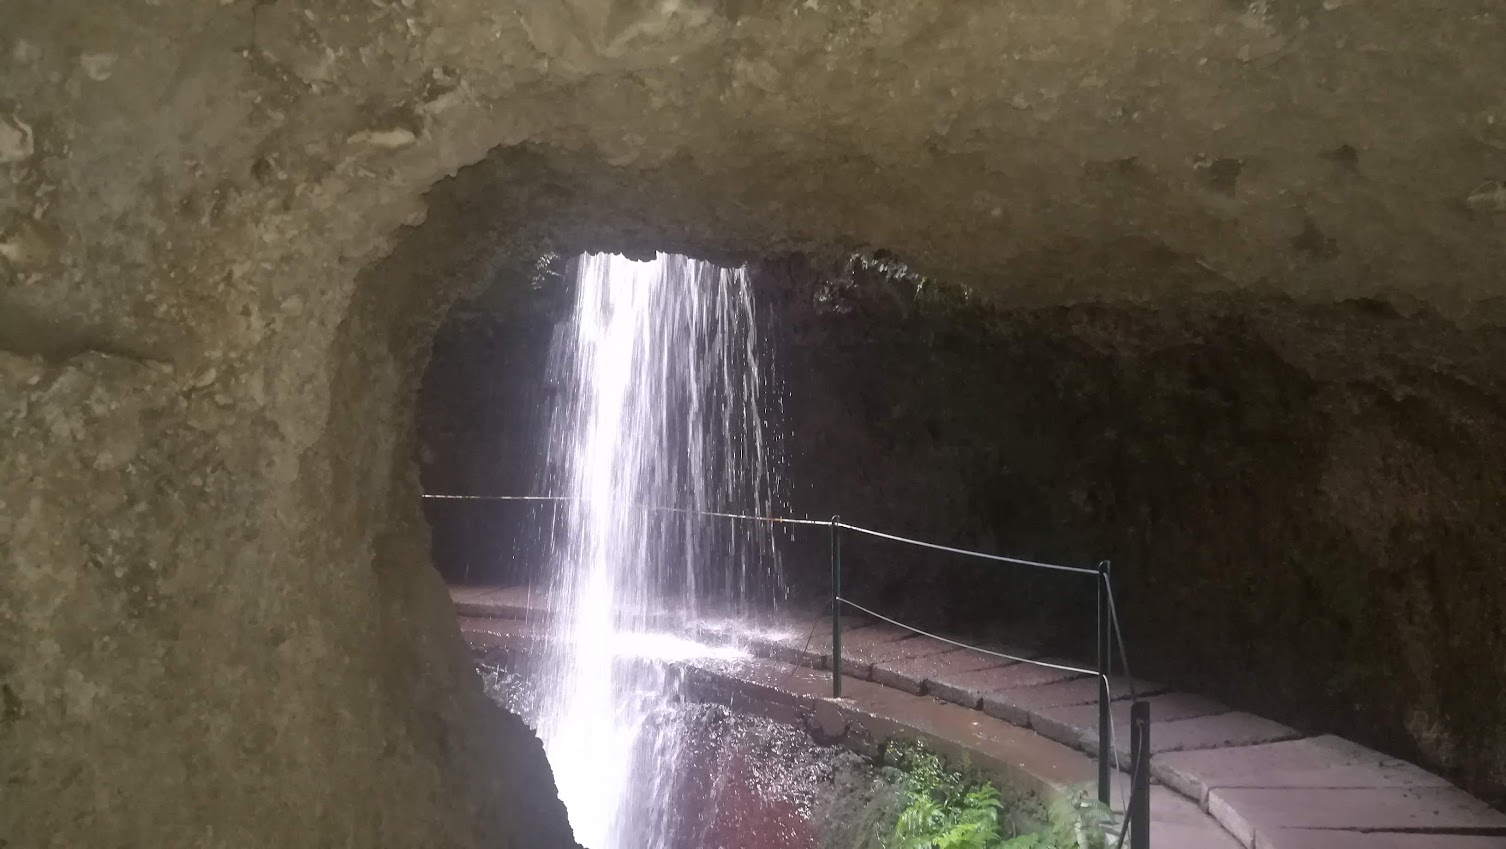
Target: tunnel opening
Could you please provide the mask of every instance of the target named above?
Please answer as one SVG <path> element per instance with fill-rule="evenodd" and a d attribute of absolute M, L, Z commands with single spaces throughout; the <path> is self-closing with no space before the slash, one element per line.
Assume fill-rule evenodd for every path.
<path fill-rule="evenodd" d="M 1444 771 L 1489 798 L 1495 785 L 1430 753 L 1401 705 L 1391 650 L 1402 631 L 1376 633 L 1367 623 L 1396 603 L 1342 529 L 1312 515 L 1334 472 L 1313 478 L 1312 457 L 1339 439 L 1338 422 L 1374 416 L 1373 394 L 1342 382 L 1382 362 L 1388 379 L 1422 387 L 1419 350 L 1450 351 L 1455 366 L 1485 380 L 1493 335 L 1459 330 L 1437 316 L 1378 310 L 1366 301 L 1311 306 L 1279 298 L 1188 297 L 1172 305 L 1093 303 L 1048 308 L 1002 305 L 963 286 L 916 273 L 887 252 L 843 258 L 795 254 L 747 262 L 749 280 L 768 311 L 765 338 L 779 364 L 780 444 L 787 460 L 782 515 L 844 518 L 977 549 L 1080 563 L 1112 558 L 1139 658 L 1137 672 L 1156 687 L 1207 694 L 1226 707 L 1277 719 L 1302 735 L 1339 734 Z M 566 267 L 556 258 L 532 278 L 522 299 L 487 293 L 457 306 L 439 331 L 419 401 L 419 465 L 425 493 L 520 493 L 530 488 L 549 396 L 544 355 L 569 306 Z M 923 629 L 1085 662 L 1092 656 L 1090 603 L 1059 583 L 858 540 L 848 548 L 850 594 Z M 537 527 L 552 520 L 552 504 L 427 501 L 435 564 L 452 585 L 515 586 L 540 580 Z M 819 607 L 829 590 L 828 541 L 821 529 L 781 528 L 776 535 L 790 606 Z M 1316 329 L 1347 340 L 1344 355 L 1305 342 Z M 1494 483 L 1478 477 L 1462 489 L 1482 507 Z M 1437 440 L 1410 429 L 1391 438 L 1447 451 Z M 1464 401 L 1430 394 L 1434 406 Z M 1490 441 L 1492 424 L 1469 439 Z"/>

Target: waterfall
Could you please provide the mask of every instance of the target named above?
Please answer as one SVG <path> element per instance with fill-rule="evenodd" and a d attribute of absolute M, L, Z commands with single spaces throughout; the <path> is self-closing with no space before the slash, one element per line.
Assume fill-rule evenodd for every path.
<path fill-rule="evenodd" d="M 765 422 L 770 397 L 765 386 L 768 358 L 759 350 L 757 313 L 746 273 L 668 254 L 642 263 L 614 255 L 590 254 L 575 260 L 573 314 L 557 331 L 548 374 L 555 391 L 543 474 L 548 492 L 571 497 L 557 512 L 548 555 L 550 620 L 541 676 L 539 728 L 577 839 L 587 849 L 660 849 L 666 840 L 664 818 L 647 809 L 666 800 L 644 790 L 671 786 L 674 776 L 663 774 L 676 760 L 655 716 L 676 697 L 667 661 L 713 651 L 694 642 L 691 626 L 709 612 L 773 603 L 782 593 L 770 525 L 699 517 L 678 510 L 771 514 L 775 499 Z"/>

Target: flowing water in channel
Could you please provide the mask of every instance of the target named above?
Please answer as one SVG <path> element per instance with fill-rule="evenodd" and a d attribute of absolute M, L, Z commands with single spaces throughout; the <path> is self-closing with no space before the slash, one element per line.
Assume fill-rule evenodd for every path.
<path fill-rule="evenodd" d="M 670 829 L 663 803 L 672 788 L 677 757 L 674 723 L 664 721 L 676 694 L 664 661 L 716 651 L 699 645 L 685 627 L 707 615 L 768 606 L 782 595 L 770 525 L 692 514 L 700 511 L 772 515 L 775 488 L 765 424 L 773 397 L 766 384 L 769 358 L 759 349 L 758 314 L 746 273 L 663 253 L 646 263 L 611 255 L 584 255 L 574 263 L 575 307 L 554 338 L 549 378 L 556 391 L 544 468 L 546 492 L 571 497 L 557 510 L 549 558 L 550 638 L 541 669 L 537 724 L 578 840 L 587 849 L 664 849 Z"/>

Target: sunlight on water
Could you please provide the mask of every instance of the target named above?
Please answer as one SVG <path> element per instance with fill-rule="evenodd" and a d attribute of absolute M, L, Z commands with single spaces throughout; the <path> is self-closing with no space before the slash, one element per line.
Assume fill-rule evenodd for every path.
<path fill-rule="evenodd" d="M 588 849 L 655 849 L 665 844 L 665 818 L 651 808 L 665 797 L 652 791 L 673 784 L 674 738 L 657 719 L 676 696 L 664 662 L 701 657 L 737 657 L 735 649 L 710 647 L 662 631 L 664 616 L 681 623 L 697 622 L 699 611 L 715 608 L 723 615 L 776 602 L 782 594 L 770 526 L 643 510 L 643 505 L 772 515 L 774 489 L 764 428 L 767 398 L 754 301 L 745 273 L 662 253 L 653 261 L 637 262 L 613 255 L 585 255 L 576 260 L 576 300 L 571 320 L 560 328 L 552 350 L 550 378 L 556 389 L 544 477 L 548 492 L 577 498 L 561 509 L 551 538 L 550 591 L 562 613 L 552 623 L 541 689 L 539 728 L 578 841 Z"/>
<path fill-rule="evenodd" d="M 617 642 L 615 653 L 618 658 L 673 662 L 691 660 L 733 660 L 748 657 L 748 651 L 732 646 L 712 646 L 690 639 L 670 634 L 641 632 L 637 633 L 625 632 L 614 635 Z"/>

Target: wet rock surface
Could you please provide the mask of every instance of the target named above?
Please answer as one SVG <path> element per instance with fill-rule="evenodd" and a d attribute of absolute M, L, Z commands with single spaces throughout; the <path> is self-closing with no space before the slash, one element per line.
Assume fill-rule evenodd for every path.
<path fill-rule="evenodd" d="M 841 513 L 847 521 L 977 549 L 1085 566 L 1110 558 L 1135 673 L 1214 697 L 1312 733 L 1335 732 L 1444 771 L 1476 792 L 1499 798 L 1506 779 L 1499 756 L 1506 733 L 1506 678 L 1499 674 L 1506 606 L 1498 574 L 1506 531 L 1498 505 L 1506 495 L 1506 335 L 1498 328 L 1464 328 L 1425 309 L 1405 313 L 1370 301 L 1316 306 L 1256 297 L 1208 296 L 1149 306 L 1090 304 L 1042 309 L 997 309 L 861 276 L 843 281 L 838 301 L 821 306 L 822 283 L 797 270 L 784 277 L 771 268 L 764 277 L 785 300 L 791 475 L 810 487 L 790 493 L 795 515 Z M 844 543 L 847 596 L 930 629 L 950 629 L 1092 661 L 1092 589 L 1067 578 L 914 553 L 856 537 Z M 812 599 L 826 592 L 823 540 L 810 540 L 801 571 Z"/>
<path fill-rule="evenodd" d="M 676 699 L 669 701 L 648 720 L 637 757 L 652 759 L 644 781 L 635 784 L 637 796 L 624 801 L 624 834 L 661 836 L 659 844 L 674 849 L 816 849 L 822 847 L 867 845 L 863 839 L 876 824 L 887 826 L 895 814 L 897 775 L 845 749 L 817 743 L 804 731 L 769 719 L 735 712 L 721 705 Z M 487 693 L 500 705 L 529 717 L 535 705 L 529 674 L 486 665 L 480 667 Z"/>

